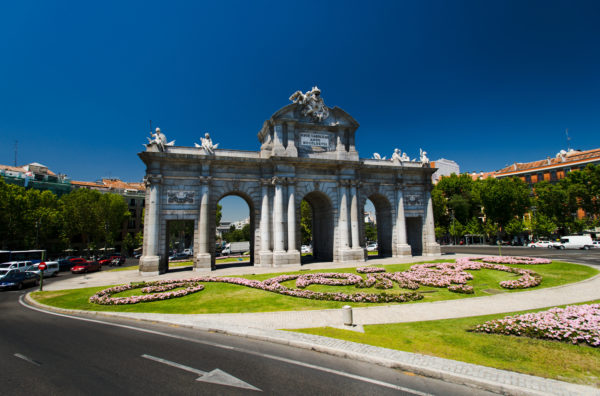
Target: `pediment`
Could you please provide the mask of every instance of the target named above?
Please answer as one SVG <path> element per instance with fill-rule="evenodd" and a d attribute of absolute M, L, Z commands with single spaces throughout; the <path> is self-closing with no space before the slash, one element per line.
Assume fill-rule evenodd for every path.
<path fill-rule="evenodd" d="M 329 111 L 329 116 L 321 121 L 317 121 L 310 117 L 302 114 L 302 106 L 295 103 L 290 103 L 273 114 L 270 118 L 270 122 L 279 121 L 294 121 L 299 123 L 319 125 L 324 127 L 335 126 L 343 126 L 355 129 L 359 127 L 359 123 L 344 110 L 336 106 L 332 108 L 326 107 Z"/>

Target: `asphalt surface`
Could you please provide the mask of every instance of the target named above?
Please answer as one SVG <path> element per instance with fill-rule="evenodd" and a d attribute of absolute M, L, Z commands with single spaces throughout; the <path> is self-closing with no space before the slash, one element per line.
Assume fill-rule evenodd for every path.
<path fill-rule="evenodd" d="M 236 337 L 171 326 L 157 325 L 125 320 L 92 320 L 42 312 L 26 307 L 22 301 L 23 295 L 32 289 L 20 291 L 7 291 L 0 293 L 0 310 L 3 319 L 0 328 L 0 376 L 3 394 L 28 395 L 180 394 L 203 394 L 230 395 L 259 393 L 258 388 L 263 394 L 310 395 L 489 395 L 489 393 L 470 388 L 374 365 L 299 349 Z M 73 275 L 62 273 L 58 277 Z"/>
<path fill-rule="evenodd" d="M 500 250 L 502 255 L 507 256 L 532 256 L 552 259 L 553 260 L 563 261 L 600 266 L 600 249 L 580 250 L 565 250 L 542 248 L 514 247 L 509 246 L 502 246 Z M 462 246 L 456 245 L 444 245 L 441 248 L 443 254 L 451 254 L 455 253 L 466 254 L 474 254 L 499 255 L 499 250 L 498 246 L 479 245 Z"/>

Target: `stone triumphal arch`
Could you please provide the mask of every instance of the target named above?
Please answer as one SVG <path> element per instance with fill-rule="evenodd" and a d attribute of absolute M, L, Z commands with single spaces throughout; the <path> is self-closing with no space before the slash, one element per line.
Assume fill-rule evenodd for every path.
<path fill-rule="evenodd" d="M 228 195 L 238 195 L 247 202 L 250 210 L 251 236 L 251 260 L 253 265 L 264 267 L 300 264 L 300 203 L 304 198 L 313 210 L 313 250 L 315 258 L 340 262 L 366 260 L 363 211 L 367 198 L 372 201 L 376 209 L 379 250 L 383 256 L 438 255 L 441 249 L 435 241 L 431 189 L 431 174 L 436 170 L 430 167 L 424 152 L 418 160 L 412 160 L 396 151 L 388 161 L 375 154 L 376 159 L 360 159 L 355 144 L 355 133 L 359 125 L 349 114 L 337 107 L 329 108 L 324 103 L 317 87 L 306 93 L 298 91 L 290 98 L 293 102 L 278 111 L 265 121 L 258 134 L 261 151 L 243 151 L 218 148 L 207 133 L 195 147 L 174 146 L 158 128 L 139 156 L 146 165 L 146 199 L 143 252 L 139 268 L 143 274 L 165 273 L 168 268 L 168 222 L 174 220 L 194 220 L 194 270 L 210 270 L 215 268 L 216 208 L 220 199 Z"/>

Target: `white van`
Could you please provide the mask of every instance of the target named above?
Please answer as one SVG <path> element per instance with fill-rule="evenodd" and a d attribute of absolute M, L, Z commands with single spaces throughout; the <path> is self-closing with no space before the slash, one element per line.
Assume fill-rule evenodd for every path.
<path fill-rule="evenodd" d="M 1 264 L 0 265 L 0 269 L 10 270 L 14 269 L 18 271 L 19 272 L 24 272 L 32 265 L 32 261 L 12 261 L 8 262 L 5 262 Z"/>
<path fill-rule="evenodd" d="M 44 277 L 49 277 L 57 275 L 59 271 L 59 263 L 56 261 L 48 261 L 44 262 L 46 265 L 46 269 L 44 269 L 43 274 Z M 26 271 L 33 272 L 39 275 L 40 274 L 39 265 L 41 263 L 37 263 L 32 265 Z"/>
<path fill-rule="evenodd" d="M 593 242 L 590 235 L 575 235 L 569 236 L 561 237 L 559 243 L 554 246 L 558 249 L 583 249 L 587 250 L 593 248 Z"/>

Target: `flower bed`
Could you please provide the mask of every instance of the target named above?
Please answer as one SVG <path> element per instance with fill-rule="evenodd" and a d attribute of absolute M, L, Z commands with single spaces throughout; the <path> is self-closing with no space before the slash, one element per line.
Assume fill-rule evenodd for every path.
<path fill-rule="evenodd" d="M 489 321 L 477 326 L 473 331 L 498 334 L 522 336 L 568 342 L 575 344 L 584 343 L 594 347 L 600 347 L 600 304 L 593 304 L 589 305 L 575 305 L 562 308 L 555 308 L 545 311 L 506 317 L 502 319 Z"/>
<path fill-rule="evenodd" d="M 321 273 L 282 275 L 262 281 L 250 280 L 244 278 L 203 276 L 184 280 L 166 280 L 119 286 L 103 290 L 90 297 L 89 302 L 106 305 L 129 304 L 166 299 L 183 296 L 202 290 L 201 282 L 217 282 L 234 284 L 301 298 L 350 302 L 402 302 L 418 300 L 424 297 L 417 292 L 396 293 L 354 293 L 314 292 L 305 288 L 315 284 L 331 286 L 353 286 L 361 288 L 392 289 L 395 283 L 402 289 L 417 290 L 420 286 L 445 287 L 452 292 L 470 294 L 474 292 L 473 287 L 466 283 L 474 277 L 467 270 L 489 269 L 513 273 L 521 275 L 519 279 L 500 282 L 501 287 L 512 289 L 534 287 L 541 283 L 542 277 L 530 270 L 510 267 L 502 264 L 541 264 L 550 263 L 550 260 L 525 257 L 481 257 L 458 258 L 455 262 L 434 263 L 413 265 L 408 271 L 389 273 L 383 268 L 373 267 L 358 267 L 357 272 L 366 274 L 366 279 L 359 275 L 350 273 Z M 127 297 L 112 297 L 112 295 L 139 287 L 147 295 Z M 280 283 L 295 280 L 296 288 L 288 288 Z"/>

